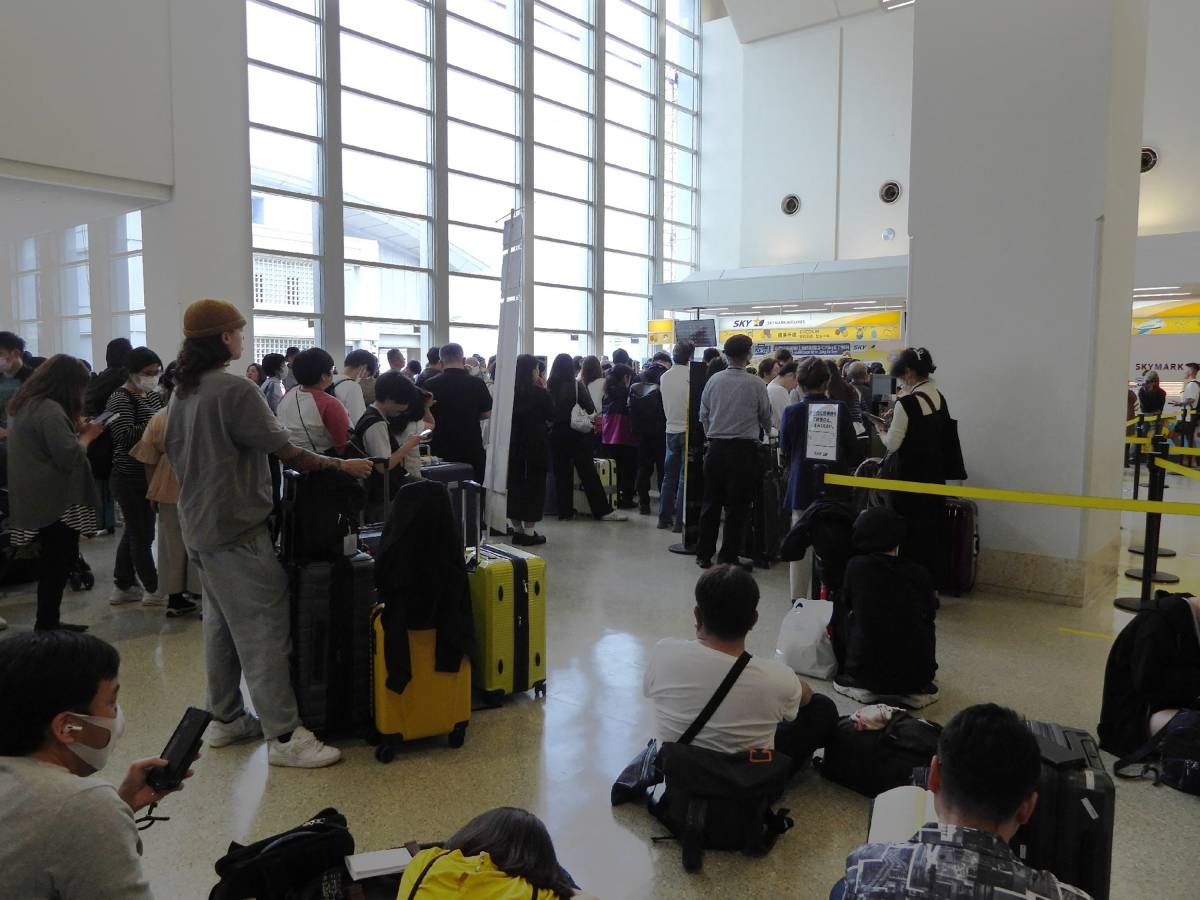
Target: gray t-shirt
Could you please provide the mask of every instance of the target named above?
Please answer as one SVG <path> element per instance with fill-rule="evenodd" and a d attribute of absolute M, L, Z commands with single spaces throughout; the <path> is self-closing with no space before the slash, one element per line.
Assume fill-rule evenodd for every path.
<path fill-rule="evenodd" d="M 761 378 L 742 369 L 727 369 L 709 377 L 702 394 L 699 417 L 708 439 L 760 440 L 760 431 L 769 432 L 772 426 L 772 409 L 766 387 Z"/>
<path fill-rule="evenodd" d="M 62 900 L 102 898 L 106 900 L 150 900 L 153 896 L 140 865 L 142 846 L 131 811 L 112 785 L 95 776 L 79 777 L 56 765 L 25 757 L 0 757 L 0 877 L 3 896 L 33 900 Z"/>
<path fill-rule="evenodd" d="M 180 483 L 179 514 L 185 545 L 193 551 L 211 552 L 237 545 L 262 528 L 272 511 L 271 480 L 267 456 L 289 445 L 289 432 L 271 412 L 263 393 L 248 379 L 217 370 L 204 374 L 197 389 L 184 395 L 177 390 L 172 398 L 165 440 L 167 452 Z"/>

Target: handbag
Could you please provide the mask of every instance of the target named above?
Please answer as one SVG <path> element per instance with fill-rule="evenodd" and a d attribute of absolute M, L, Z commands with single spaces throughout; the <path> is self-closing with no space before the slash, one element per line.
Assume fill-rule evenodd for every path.
<path fill-rule="evenodd" d="M 783 620 L 777 643 L 776 658 L 798 674 L 829 680 L 837 673 L 837 661 L 829 630 L 834 604 L 826 600 L 797 599 Z"/>
<path fill-rule="evenodd" d="M 1178 711 L 1150 741 L 1133 753 L 1114 763 L 1113 772 L 1120 777 L 1139 778 L 1153 772 L 1155 785 L 1163 784 L 1189 794 L 1200 795 L 1200 710 L 1184 709 Z M 1141 771 L 1131 776 L 1120 770 L 1142 763 Z"/>
<path fill-rule="evenodd" d="M 601 430 L 602 442 L 607 445 L 635 445 L 639 443 L 633 433 L 629 415 L 623 413 L 615 414 L 611 413 L 603 415 Z"/>
<path fill-rule="evenodd" d="M 570 426 L 573 431 L 585 434 L 592 434 L 595 430 L 593 414 L 588 414 L 581 405 L 576 403 L 571 410 L 570 419 Z"/>
<path fill-rule="evenodd" d="M 826 746 L 819 770 L 823 777 L 871 798 L 893 788 L 913 784 L 913 770 L 927 766 L 935 754 L 942 728 L 939 724 L 913 716 L 905 711 L 896 710 L 883 730 L 858 730 L 849 716 L 839 720 L 833 739 Z"/>

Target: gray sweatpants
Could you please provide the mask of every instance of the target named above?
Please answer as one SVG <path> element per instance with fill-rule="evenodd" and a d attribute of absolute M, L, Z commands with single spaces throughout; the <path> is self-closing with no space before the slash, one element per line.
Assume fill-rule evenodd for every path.
<path fill-rule="evenodd" d="M 291 731 L 301 724 L 290 678 L 289 659 L 291 651 L 288 587 L 285 571 L 276 557 L 265 525 L 256 535 L 231 548 L 211 552 L 191 551 L 191 557 L 199 572 L 204 596 L 204 636 L 209 708 L 216 719 L 230 722 L 245 711 L 239 683 L 244 672 L 253 704 L 261 720 L 265 738 L 273 738 Z"/>
<path fill-rule="evenodd" d="M 157 543 L 159 584 L 161 593 L 171 595 L 187 592 L 199 595 L 201 590 L 196 569 L 192 563 L 184 543 L 176 504 L 158 502 L 158 539 Z"/>

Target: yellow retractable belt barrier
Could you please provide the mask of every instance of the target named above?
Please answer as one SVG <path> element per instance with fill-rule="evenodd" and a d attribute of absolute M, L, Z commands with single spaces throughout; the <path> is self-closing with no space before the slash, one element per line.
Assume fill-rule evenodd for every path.
<path fill-rule="evenodd" d="M 1163 422 L 1179 417 L 1179 413 L 1170 413 L 1166 414 L 1151 414 L 1142 416 L 1140 419 L 1144 424 L 1151 425 L 1156 421 Z M 1133 427 L 1139 424 L 1139 418 L 1135 418 L 1125 422 L 1125 427 Z"/>
<path fill-rule="evenodd" d="M 1160 459 L 1153 459 L 1154 465 L 1166 471 L 1194 479 L 1200 479 L 1200 469 L 1188 468 L 1168 460 Z"/>
<path fill-rule="evenodd" d="M 1168 515 L 1200 516 L 1200 503 L 1134 500 L 1066 494 L 1031 492 L 937 484 L 875 478 L 837 475 L 826 473 L 825 484 L 847 487 L 897 491 L 909 493 L 990 501 L 1118 511 L 1153 513 Z"/>

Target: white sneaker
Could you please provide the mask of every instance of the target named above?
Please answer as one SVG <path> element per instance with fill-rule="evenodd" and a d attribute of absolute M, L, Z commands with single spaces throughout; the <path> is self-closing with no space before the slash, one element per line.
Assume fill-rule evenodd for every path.
<path fill-rule="evenodd" d="M 146 608 L 162 608 L 167 606 L 168 600 L 167 595 L 159 591 L 154 592 L 145 592 L 141 601 L 141 605 Z"/>
<path fill-rule="evenodd" d="M 613 511 L 599 519 L 599 521 L 608 522 L 627 522 L 629 517 L 624 514 L 616 511 Z"/>
<path fill-rule="evenodd" d="M 110 606 L 120 606 L 140 602 L 143 598 L 143 592 L 141 588 L 136 585 L 127 589 L 121 589 L 114 586 L 109 602 Z"/>
<path fill-rule="evenodd" d="M 335 764 L 341 759 L 341 752 L 336 748 L 324 744 L 309 730 L 301 726 L 293 731 L 291 739 L 285 743 L 275 739 L 269 741 L 268 761 L 270 765 L 285 767 L 310 768 L 320 768 Z"/>
<path fill-rule="evenodd" d="M 214 719 L 208 729 L 206 737 L 206 744 L 212 748 L 218 748 L 245 741 L 263 738 L 263 734 L 260 720 L 248 711 L 241 716 L 229 723 L 223 723 Z"/>

